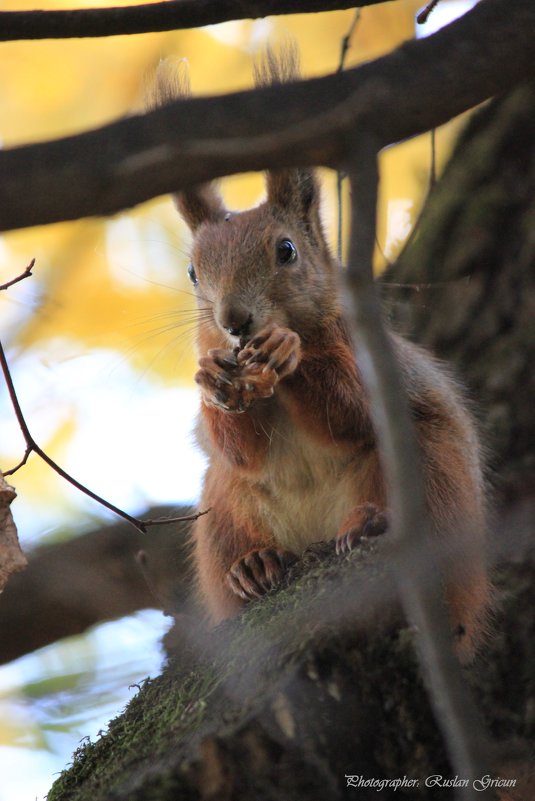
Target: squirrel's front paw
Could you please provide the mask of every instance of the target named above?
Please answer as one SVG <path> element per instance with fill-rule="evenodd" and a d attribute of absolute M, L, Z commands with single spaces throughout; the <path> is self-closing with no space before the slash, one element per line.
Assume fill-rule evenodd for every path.
<path fill-rule="evenodd" d="M 233 592 L 244 600 L 249 600 L 260 597 L 279 584 L 290 565 L 297 561 L 297 556 L 291 552 L 285 550 L 268 547 L 261 549 L 253 549 L 239 559 L 235 561 L 227 574 L 227 580 Z"/>
<path fill-rule="evenodd" d="M 336 554 L 342 554 L 347 553 L 353 549 L 363 537 L 374 537 L 382 534 L 388 529 L 388 518 L 386 513 L 373 504 L 366 503 L 355 507 L 345 519 L 342 524 L 336 538 Z"/>
<path fill-rule="evenodd" d="M 274 369 L 279 380 L 294 372 L 301 358 L 301 345 L 299 335 L 293 331 L 275 324 L 270 324 L 253 337 L 238 354 L 238 363 L 246 368 L 261 364 L 263 373 Z"/>
<path fill-rule="evenodd" d="M 195 381 L 200 386 L 204 402 L 229 412 L 245 412 L 254 400 L 270 397 L 274 391 L 274 387 L 278 380 L 278 376 L 274 369 L 263 370 L 261 365 L 255 364 L 247 365 L 239 364 L 236 356 L 233 351 L 221 349 L 211 349 L 207 356 L 199 360 L 199 369 L 195 376 Z"/>

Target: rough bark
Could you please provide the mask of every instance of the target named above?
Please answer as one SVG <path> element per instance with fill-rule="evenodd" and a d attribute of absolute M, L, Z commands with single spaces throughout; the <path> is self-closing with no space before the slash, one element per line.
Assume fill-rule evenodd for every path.
<path fill-rule="evenodd" d="M 425 776 L 452 774 L 416 665 L 413 648 L 415 634 L 402 623 L 384 553 L 385 541 L 365 544 L 344 563 L 319 549 L 297 568 L 287 588 L 251 606 L 240 619 L 224 626 L 207 638 L 196 623 L 181 622 L 178 652 L 159 679 L 146 683 L 123 715 L 111 723 L 108 735 L 78 749 L 72 768 L 62 774 L 48 795 L 51 801 L 98 799 L 302 799 L 377 798 L 377 788 L 345 789 L 345 775 L 419 780 L 419 787 L 385 790 L 385 797 L 454 798 L 454 788 L 425 788 Z M 499 488 L 495 513 L 497 611 L 492 634 L 477 663 L 466 671 L 486 725 L 498 745 L 494 768 L 500 777 L 517 779 L 509 797 L 528 801 L 534 790 L 527 750 L 535 745 L 534 699 L 535 567 L 533 556 L 533 419 L 528 392 L 533 386 L 535 240 L 533 234 L 535 175 L 535 93 L 530 86 L 480 112 L 467 129 L 410 246 L 388 277 L 391 283 L 432 283 L 435 287 L 411 295 L 410 309 L 396 301 L 392 313 L 421 340 L 455 363 L 477 401 L 487 434 L 491 464 Z"/>
<path fill-rule="evenodd" d="M 417 236 L 384 281 L 432 285 L 419 291 L 398 289 L 388 294 L 393 321 L 413 338 L 426 344 L 436 355 L 452 363 L 476 402 L 489 449 L 488 462 L 499 499 L 512 502 L 535 493 L 535 418 L 530 400 L 535 396 L 535 155 L 534 84 L 526 85 L 499 104 L 492 104 L 477 116 L 457 145 L 457 153 L 427 207 Z"/>

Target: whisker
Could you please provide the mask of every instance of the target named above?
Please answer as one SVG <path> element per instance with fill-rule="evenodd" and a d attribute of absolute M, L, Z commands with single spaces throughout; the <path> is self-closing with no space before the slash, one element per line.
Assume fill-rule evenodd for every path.
<path fill-rule="evenodd" d="M 176 348 L 177 344 L 187 341 L 188 337 L 194 336 L 201 326 L 192 325 L 191 328 L 180 332 L 166 343 L 150 361 L 139 377 L 143 377 L 162 355 L 172 347 Z M 181 361 L 185 357 L 186 353 L 185 349 L 182 348 L 176 352 L 177 360 L 176 364 L 177 368 L 177 373 Z M 170 326 L 168 330 L 173 330 Z"/>
<path fill-rule="evenodd" d="M 211 318 L 200 319 L 195 317 L 180 321 L 174 321 L 149 329 L 146 333 L 145 339 L 154 337 L 162 333 L 175 330 L 182 328 L 192 328 L 196 325 L 209 322 Z"/>
<path fill-rule="evenodd" d="M 129 324 L 127 327 L 131 327 L 145 325 L 154 321 L 169 319 L 174 320 L 179 324 L 183 321 L 210 319 L 212 316 L 212 309 L 189 309 L 187 310 L 181 310 L 163 311 L 137 320 Z"/>

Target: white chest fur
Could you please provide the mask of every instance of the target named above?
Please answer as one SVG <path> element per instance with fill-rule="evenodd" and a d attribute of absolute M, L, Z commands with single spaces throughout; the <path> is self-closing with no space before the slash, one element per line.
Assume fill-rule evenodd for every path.
<path fill-rule="evenodd" d="M 332 444 L 328 446 L 322 445 L 293 426 L 287 426 L 285 431 L 273 433 L 269 452 L 261 478 L 252 487 L 255 497 L 255 505 L 266 527 L 271 531 L 278 545 L 299 554 L 311 543 L 334 538 L 344 517 L 359 502 L 356 477 L 360 469 L 356 456 L 345 447 Z M 362 469 L 367 469 L 363 462 Z"/>

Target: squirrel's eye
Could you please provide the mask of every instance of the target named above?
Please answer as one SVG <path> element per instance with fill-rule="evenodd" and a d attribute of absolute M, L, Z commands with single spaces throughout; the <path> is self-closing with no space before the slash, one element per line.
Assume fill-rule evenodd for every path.
<path fill-rule="evenodd" d="M 277 263 L 280 265 L 286 265 L 294 262 L 297 257 L 297 249 L 291 240 L 287 239 L 282 239 L 277 245 Z"/>
<path fill-rule="evenodd" d="M 196 286 L 198 283 L 198 281 L 195 270 L 192 263 L 190 263 L 187 269 L 188 275 L 193 285 Z"/>

